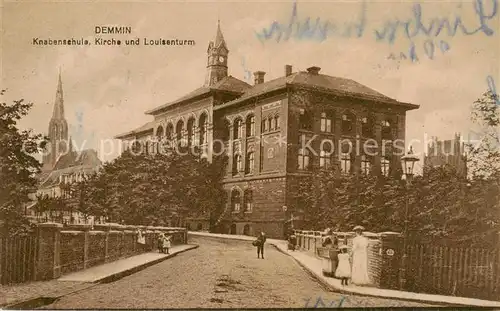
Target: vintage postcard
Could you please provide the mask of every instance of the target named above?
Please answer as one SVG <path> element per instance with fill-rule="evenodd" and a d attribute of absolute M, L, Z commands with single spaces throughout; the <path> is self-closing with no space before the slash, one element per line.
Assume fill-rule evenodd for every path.
<path fill-rule="evenodd" d="M 499 0 L 287 1 L 178 1 L 158 0 L 114 1 L 42 0 L 5 0 L 1 1 L 0 202 L 0 307 L 7 309 L 99 309 L 272 308 L 473 307 L 500 308 L 500 26 Z"/>

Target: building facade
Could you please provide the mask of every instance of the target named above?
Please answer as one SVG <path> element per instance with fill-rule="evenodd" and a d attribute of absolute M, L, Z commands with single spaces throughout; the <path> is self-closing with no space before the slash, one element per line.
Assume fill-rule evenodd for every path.
<path fill-rule="evenodd" d="M 461 139 L 461 135 L 456 133 L 454 139 L 446 140 L 438 140 L 436 136 L 428 146 L 427 152 L 424 158 L 424 167 L 437 167 L 445 165 L 449 165 L 455 168 L 460 176 L 467 177 L 467 160 L 464 143 Z"/>
<path fill-rule="evenodd" d="M 293 214 L 300 215 L 301 207 L 293 198 L 302 177 L 307 176 L 314 167 L 338 166 L 343 173 L 360 173 L 391 174 L 400 168 L 399 156 L 393 151 L 399 148 L 404 152 L 406 110 L 418 109 L 417 105 L 396 101 L 354 81 L 322 74 L 319 67 L 313 66 L 304 71 L 294 72 L 292 66 L 286 64 L 282 77 L 265 82 L 265 72 L 259 71 L 254 73 L 254 86 L 228 75 L 228 64 L 229 51 L 218 24 L 215 41 L 209 43 L 207 54 L 207 67 L 205 85 L 177 100 L 146 112 L 153 116 L 154 120 L 135 130 L 115 137 L 129 142 L 142 140 L 150 152 L 154 152 L 155 145 L 147 142 L 154 138 L 179 141 L 200 146 L 203 150 L 202 155 L 210 159 L 222 150 L 230 158 L 224 182 L 227 198 L 226 212 L 222 215 L 222 231 L 226 233 L 253 235 L 263 230 L 270 237 L 283 237 Z M 189 224 L 192 229 L 208 229 L 208 220 L 194 219 Z"/>

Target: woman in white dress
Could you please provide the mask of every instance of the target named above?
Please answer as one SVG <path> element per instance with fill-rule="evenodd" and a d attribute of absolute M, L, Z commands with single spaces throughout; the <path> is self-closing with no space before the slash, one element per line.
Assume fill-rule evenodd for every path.
<path fill-rule="evenodd" d="M 368 243 L 368 239 L 361 234 L 365 229 L 361 226 L 356 226 L 354 229 L 356 236 L 353 240 L 352 252 L 353 256 L 351 283 L 358 285 L 366 285 L 370 284 L 370 281 L 368 273 L 368 258 L 367 253 Z"/>

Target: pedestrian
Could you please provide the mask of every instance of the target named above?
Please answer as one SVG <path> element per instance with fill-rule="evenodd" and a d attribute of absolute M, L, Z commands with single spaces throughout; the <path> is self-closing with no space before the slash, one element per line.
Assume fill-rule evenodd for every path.
<path fill-rule="evenodd" d="M 297 242 L 297 238 L 295 234 L 294 233 L 293 231 L 289 237 L 288 248 L 289 250 L 290 248 L 293 252 L 296 248 Z"/>
<path fill-rule="evenodd" d="M 169 236 L 164 236 L 163 244 L 163 248 L 164 252 L 163 250 L 164 253 L 169 254 L 169 250 L 171 247 L 171 237 Z"/>
<path fill-rule="evenodd" d="M 159 253 L 163 253 L 163 246 L 164 234 L 162 233 L 161 232 L 158 236 L 157 241 L 157 245 L 158 251 Z"/>
<path fill-rule="evenodd" d="M 146 243 L 144 234 L 143 233 L 140 229 L 137 229 L 137 242 L 139 246 L 139 248 L 141 252 L 145 252 Z"/>
<path fill-rule="evenodd" d="M 262 259 L 264 259 L 264 244 L 266 240 L 266 237 L 264 232 L 260 232 L 260 233 L 257 239 L 257 250 L 258 258 L 260 258 L 260 254 L 262 254 Z"/>
<path fill-rule="evenodd" d="M 348 252 L 348 246 L 344 245 L 343 245 L 339 247 L 340 252 L 338 255 L 338 266 L 335 272 L 336 277 L 341 279 L 341 284 L 344 285 L 348 285 L 348 280 L 351 276 L 351 266 L 349 260 L 350 255 Z"/>
<path fill-rule="evenodd" d="M 364 227 L 360 226 L 357 226 L 353 229 L 357 236 L 353 240 L 352 252 L 353 260 L 352 273 L 351 280 L 353 284 L 360 285 L 366 285 L 370 284 L 370 279 L 368 273 L 368 256 L 367 252 L 368 244 L 368 239 L 363 235 Z"/>

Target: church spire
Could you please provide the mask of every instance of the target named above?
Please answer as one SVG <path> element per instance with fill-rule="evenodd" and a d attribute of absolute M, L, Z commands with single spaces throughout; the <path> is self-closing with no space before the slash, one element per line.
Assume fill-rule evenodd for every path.
<path fill-rule="evenodd" d="M 218 48 L 222 46 L 227 49 L 227 47 L 221 30 L 220 25 L 220 20 L 218 20 L 216 36 L 214 46 L 216 48 Z"/>
<path fill-rule="evenodd" d="M 56 96 L 54 106 L 52 119 L 64 119 L 64 103 L 63 94 L 62 83 L 61 72 L 59 68 L 59 73 L 58 84 L 56 92 Z"/>

